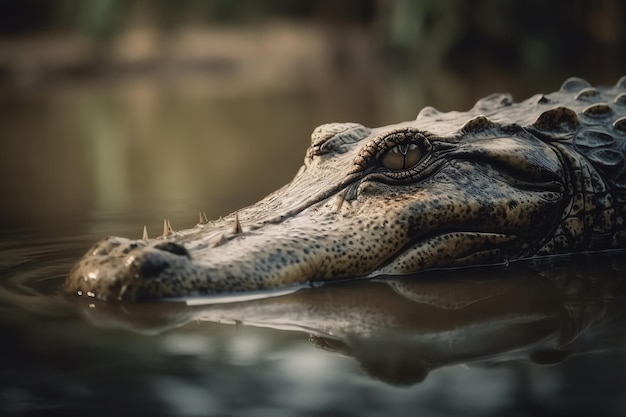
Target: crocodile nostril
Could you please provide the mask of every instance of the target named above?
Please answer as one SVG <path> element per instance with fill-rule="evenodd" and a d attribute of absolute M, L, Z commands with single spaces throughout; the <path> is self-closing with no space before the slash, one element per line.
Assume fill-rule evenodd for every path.
<path fill-rule="evenodd" d="M 159 276 L 162 271 L 170 266 L 169 262 L 162 256 L 156 253 L 153 253 L 143 259 L 142 260 L 139 268 L 141 276 L 145 278 L 155 278 Z"/>
<path fill-rule="evenodd" d="M 154 246 L 154 248 L 180 256 L 184 256 L 188 258 L 191 258 L 189 253 L 187 249 L 182 245 L 171 241 L 167 241 L 158 244 Z"/>

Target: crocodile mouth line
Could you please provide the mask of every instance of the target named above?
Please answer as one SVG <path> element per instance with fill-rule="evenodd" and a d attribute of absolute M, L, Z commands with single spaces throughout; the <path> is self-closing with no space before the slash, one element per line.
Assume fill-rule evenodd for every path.
<path fill-rule="evenodd" d="M 430 236 L 422 236 L 417 240 L 413 240 L 397 251 L 396 256 L 383 262 L 374 272 L 370 273 L 367 277 L 375 277 L 383 275 L 401 275 L 414 273 L 424 269 L 455 267 L 460 267 L 474 262 L 483 258 L 493 264 L 493 256 L 498 253 L 502 254 L 502 249 L 509 245 L 515 245 L 519 243 L 519 237 L 509 234 L 474 231 L 469 230 L 465 231 L 458 231 L 451 231 Z M 503 257 L 502 262 L 508 261 Z"/>

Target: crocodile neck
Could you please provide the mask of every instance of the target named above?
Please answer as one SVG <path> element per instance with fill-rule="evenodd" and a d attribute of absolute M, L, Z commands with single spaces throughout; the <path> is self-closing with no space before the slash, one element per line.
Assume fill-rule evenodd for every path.
<path fill-rule="evenodd" d="M 569 184 L 566 191 L 567 196 L 561 220 L 556 226 L 549 240 L 537 251 L 537 255 L 549 255 L 603 249 L 609 247 L 618 247 L 620 242 L 624 241 L 626 233 L 623 229 L 626 216 L 626 193 L 608 185 L 603 176 L 587 159 L 584 155 L 574 149 L 571 141 L 550 143 L 558 154 L 564 166 L 565 179 Z"/>

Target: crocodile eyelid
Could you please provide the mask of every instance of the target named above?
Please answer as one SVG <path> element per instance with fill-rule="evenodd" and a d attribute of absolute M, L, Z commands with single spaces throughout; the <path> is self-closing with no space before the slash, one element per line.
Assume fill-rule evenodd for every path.
<path fill-rule="evenodd" d="M 417 145 L 425 154 L 430 148 L 430 144 L 425 133 L 417 129 L 410 127 L 404 127 L 386 132 L 374 138 L 361 148 L 359 153 L 353 162 L 354 168 L 351 173 L 361 172 L 367 169 L 374 161 L 378 161 L 383 155 L 399 145 L 412 143 Z"/>
<path fill-rule="evenodd" d="M 424 133 L 416 129 L 410 128 L 397 131 L 393 131 L 381 136 L 381 140 L 376 142 L 378 149 L 375 156 L 378 157 L 398 146 L 414 144 L 423 146 L 429 144 Z M 373 140 L 376 141 L 377 138 Z"/>

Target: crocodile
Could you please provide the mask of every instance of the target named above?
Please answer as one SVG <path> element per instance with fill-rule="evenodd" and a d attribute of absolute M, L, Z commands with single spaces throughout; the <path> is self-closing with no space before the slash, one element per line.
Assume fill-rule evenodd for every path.
<path fill-rule="evenodd" d="M 203 214 L 195 227 L 175 232 L 166 220 L 163 235 L 150 240 L 145 232 L 142 239 L 109 237 L 95 244 L 71 269 L 64 284 L 64 292 L 106 300 L 137 301 L 230 293 L 257 292 L 335 280 L 411 274 L 426 270 L 498 263 L 551 255 L 626 248 L 626 75 L 613 86 L 593 87 L 581 78 L 568 78 L 558 91 L 514 102 L 510 94 L 496 93 L 481 99 L 467 112 L 443 112 L 425 106 L 413 120 L 371 129 L 357 123 L 330 123 L 315 128 L 303 164 L 291 182 L 258 202 L 210 222 Z"/>

